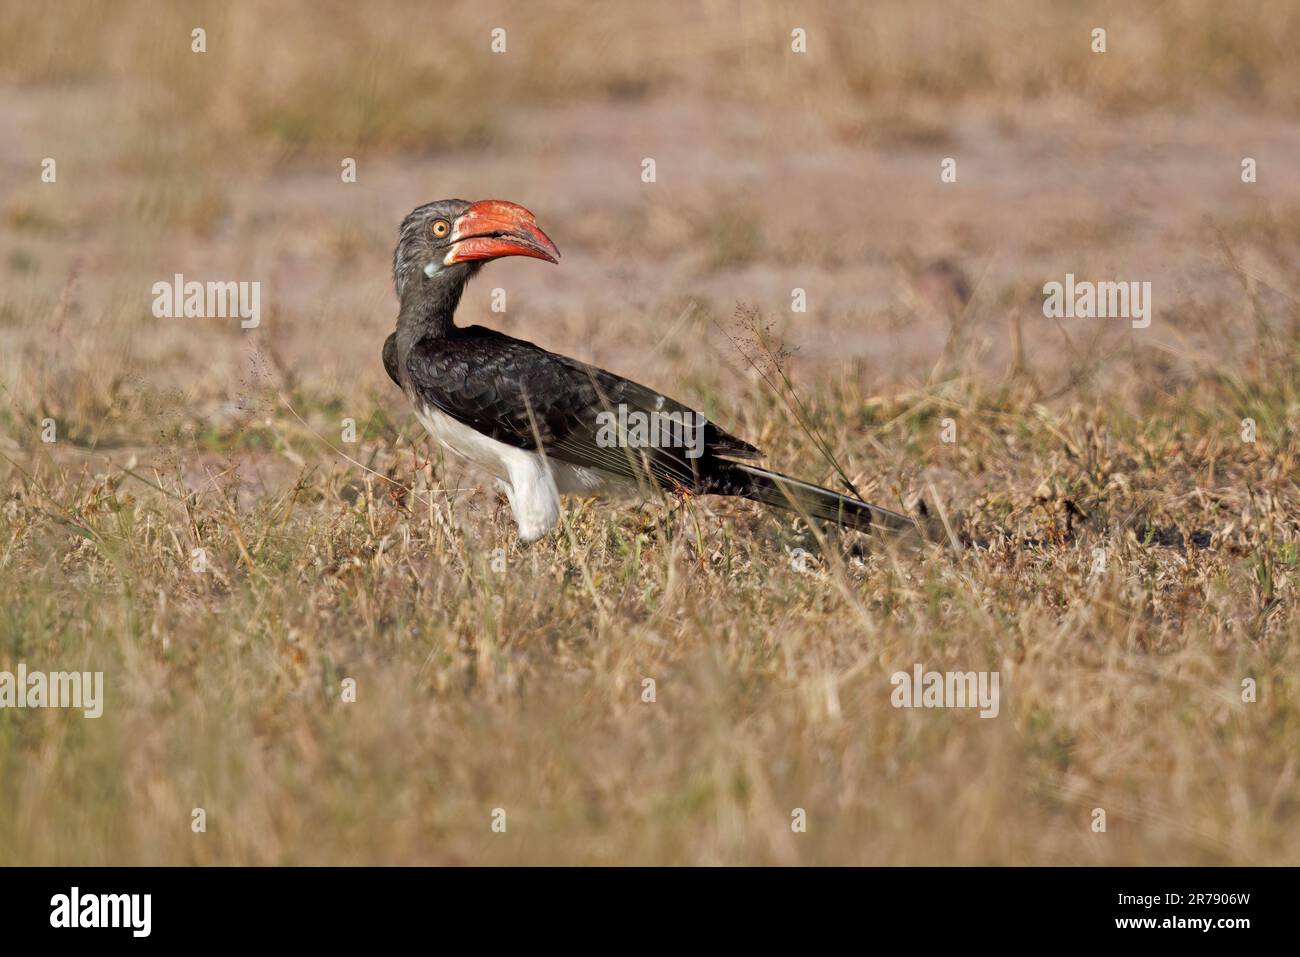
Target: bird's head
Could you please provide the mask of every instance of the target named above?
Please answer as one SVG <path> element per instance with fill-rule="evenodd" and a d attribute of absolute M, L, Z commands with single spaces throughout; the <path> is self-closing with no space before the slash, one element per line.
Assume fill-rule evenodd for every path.
<path fill-rule="evenodd" d="M 477 202 L 450 199 L 436 201 L 417 207 L 403 221 L 394 255 L 394 279 L 399 299 L 405 300 L 409 294 L 436 287 L 459 289 L 486 261 L 507 256 L 526 256 L 557 263 L 560 251 L 537 225 L 533 214 L 522 206 L 502 200 L 485 200 Z"/>

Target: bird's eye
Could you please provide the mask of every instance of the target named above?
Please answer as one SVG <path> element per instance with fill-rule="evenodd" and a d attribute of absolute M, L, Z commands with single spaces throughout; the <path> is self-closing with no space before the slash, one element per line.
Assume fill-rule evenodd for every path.
<path fill-rule="evenodd" d="M 435 237 L 441 238 L 447 236 L 450 230 L 450 225 L 445 219 L 437 219 L 432 226 L 432 232 Z"/>

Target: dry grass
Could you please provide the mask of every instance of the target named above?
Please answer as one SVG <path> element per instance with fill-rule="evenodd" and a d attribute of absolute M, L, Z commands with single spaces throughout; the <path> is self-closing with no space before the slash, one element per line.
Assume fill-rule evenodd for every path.
<path fill-rule="evenodd" d="M 341 461 L 281 409 L 258 442 L 281 452 L 199 456 L 187 442 L 96 474 L 34 454 L 10 473 L 3 523 L 3 632 L 11 659 L 107 672 L 109 707 L 98 722 L 59 712 L 5 713 L 1 843 L 10 861 L 247 862 L 1100 862 L 1283 863 L 1296 857 L 1296 699 L 1297 397 L 1267 379 L 1244 384 L 1259 406 L 1293 418 L 1251 446 L 1193 428 L 1194 416 L 1238 400 L 1234 385 L 1210 378 L 1134 420 L 1103 404 L 1052 413 L 974 393 L 947 394 L 968 429 L 956 453 L 937 452 L 932 417 L 842 393 L 818 403 L 821 426 L 834 436 L 870 428 L 895 454 L 884 474 L 913 475 L 931 458 L 962 478 L 947 495 L 973 504 L 957 527 L 987 549 L 873 549 L 863 558 L 745 506 L 570 511 L 567 533 L 528 550 L 515 547 L 505 511 L 480 495 L 481 512 L 453 510 L 434 467 L 432 490 L 394 499 L 392 486 Z M 916 662 L 942 670 L 999 669 L 1005 682 L 1001 717 L 892 710 L 887 676 Z M 350 453 L 405 482 L 410 452 L 387 429 Z M 279 466 L 294 480 L 276 495 L 258 496 L 260 475 Z M 213 830 L 197 838 L 186 827 L 192 806 L 207 808 Z M 816 557 L 801 575 L 782 554 L 801 546 Z M 508 836 L 487 830 L 492 807 L 509 812 Z M 789 833 L 791 808 L 808 809 L 809 834 Z M 1088 831 L 1094 806 L 1110 812 L 1108 835 Z M 1259 681 L 1259 703 L 1240 702 L 1242 678 Z M 814 458 L 808 443 L 785 443 L 784 459 Z M 339 702 L 343 677 L 359 682 L 357 704 Z M 191 572 L 193 547 L 205 548 L 212 571 Z M 640 701 L 644 677 L 657 681 L 657 702 Z M 1092 574 L 1096 547 L 1108 550 L 1108 570 Z M 182 457 L 211 478 L 185 477 Z"/>
<path fill-rule="evenodd" d="M 496 2 L 437 4 L 401 0 L 362 5 L 340 0 L 275 4 L 205 2 L 163 6 L 102 0 L 79 5 L 77 16 L 58 16 L 21 2 L 5 4 L 0 77 L 23 87 L 112 83 L 123 115 L 144 108 L 160 137 L 194 138 L 197 151 L 238 142 L 239 152 L 403 148 L 429 151 L 490 141 L 494 131 L 487 113 L 505 104 L 549 104 L 583 96 L 627 101 L 658 95 L 707 95 L 713 103 L 755 106 L 777 99 L 851 123 L 865 114 L 878 120 L 903 102 L 934 97 L 950 102 L 981 96 L 1021 102 L 1066 96 L 1120 111 L 1179 107 L 1221 99 L 1249 101 L 1294 115 L 1300 104 L 1300 68 L 1293 53 L 1300 41 L 1300 10 L 1261 0 L 1226 5 L 1209 0 L 1087 7 L 1073 3 L 1006 0 L 991 7 L 963 8 L 944 3 L 882 2 L 860 12 L 834 0 L 809 4 L 674 1 L 625 10 L 593 11 L 581 0 L 528 5 Z M 1107 27 L 1111 60 L 1123 69 L 1104 68 L 1089 48 L 1090 31 Z M 811 57 L 788 56 L 790 30 L 797 26 L 809 32 Z M 208 52 L 199 60 L 189 50 L 188 36 L 195 25 L 208 30 Z M 489 30 L 506 27 L 509 56 L 488 53 Z M 904 128 L 916 123 L 912 109 L 894 114 Z"/>
<path fill-rule="evenodd" d="M 1300 622 L 1295 581 L 1300 561 L 1300 195 L 1279 173 L 1295 154 L 1300 16 L 1275 4 L 1172 3 L 1106 10 L 1113 60 L 1093 60 L 1085 40 L 1098 15 L 1067 5 L 1009 2 L 982 13 L 884 3 L 860 20 L 844 5 L 654 4 L 625 24 L 586 5 L 303 4 L 86 5 L 77 16 L 6 5 L 0 119 L 18 145 L 0 227 L 0 668 L 103 670 L 108 685 L 104 716 L 0 709 L 0 863 L 1293 863 L 1300 858 Z M 942 507 L 962 548 L 836 537 L 742 502 L 573 504 L 560 535 L 520 549 L 503 503 L 427 443 L 377 362 L 395 310 L 385 271 L 398 217 L 440 194 L 504 195 L 532 206 L 566 254 L 563 267 L 496 263 L 466 299 L 467 315 L 662 386 L 766 449 L 773 465 L 830 483 L 833 469 L 723 334 L 736 300 L 758 302 L 774 336 L 801 347 L 787 365 L 816 425 L 863 494 L 886 505 Z M 1156 280 L 1160 298 L 1151 330 L 1042 320 L 1040 286 L 1065 273 Z M 152 319 L 148 288 L 175 273 L 265 281 L 263 327 Z M 889 676 L 913 665 L 1002 673 L 1001 715 L 893 709 Z M 925 264 L 941 256 L 961 264 L 975 296 L 956 310 Z M 960 155 L 963 193 L 939 194 L 909 172 Z M 1236 163 L 1252 150 L 1270 178 L 1242 193 Z M 797 21 L 820 54 L 795 62 L 784 51 Z M 665 187 L 647 194 L 636 172 L 652 149 Z M 490 59 L 486 31 L 508 25 L 511 55 Z M 33 178 L 44 155 L 60 158 L 57 188 Z M 359 184 L 339 186 L 338 158 L 359 156 Z M 505 317 L 484 308 L 498 281 L 511 291 Z M 209 26 L 206 60 L 188 53 L 195 23 Z M 793 285 L 808 287 L 809 314 L 787 312 Z M 357 420 L 358 443 L 339 441 L 341 418 Z M 938 442 L 942 418 L 958 423 L 956 444 Z M 39 441 L 44 418 L 58 421 L 58 443 Z M 190 832 L 192 808 L 207 810 L 207 833 Z M 808 833 L 791 833 L 794 807 L 808 811 Z M 1091 832 L 1094 807 L 1108 810 L 1108 833 Z"/>

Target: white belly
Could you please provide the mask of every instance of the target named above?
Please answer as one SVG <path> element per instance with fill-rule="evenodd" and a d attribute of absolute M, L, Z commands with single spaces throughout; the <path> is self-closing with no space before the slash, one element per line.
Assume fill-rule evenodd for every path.
<path fill-rule="evenodd" d="M 416 409 L 417 416 L 428 432 L 444 447 L 495 476 L 507 496 L 522 540 L 529 543 L 551 531 L 558 522 L 560 511 L 559 494 L 592 494 L 607 485 L 605 476 L 597 471 L 546 459 L 542 455 L 497 441 L 458 421 L 434 407 L 425 405 Z"/>

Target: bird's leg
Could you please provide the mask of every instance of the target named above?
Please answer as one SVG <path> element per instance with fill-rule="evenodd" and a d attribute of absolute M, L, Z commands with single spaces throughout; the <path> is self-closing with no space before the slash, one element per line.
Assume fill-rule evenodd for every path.
<path fill-rule="evenodd" d="M 498 512 L 505 499 L 504 503 L 511 511 L 511 520 L 514 521 L 514 507 L 513 490 L 508 482 L 500 478 L 495 478 L 493 484 L 498 494 L 497 503 Z"/>
<path fill-rule="evenodd" d="M 413 466 L 413 471 L 418 472 L 432 463 L 432 457 L 428 458 L 421 462 L 417 449 L 412 445 L 411 451 Z"/>

